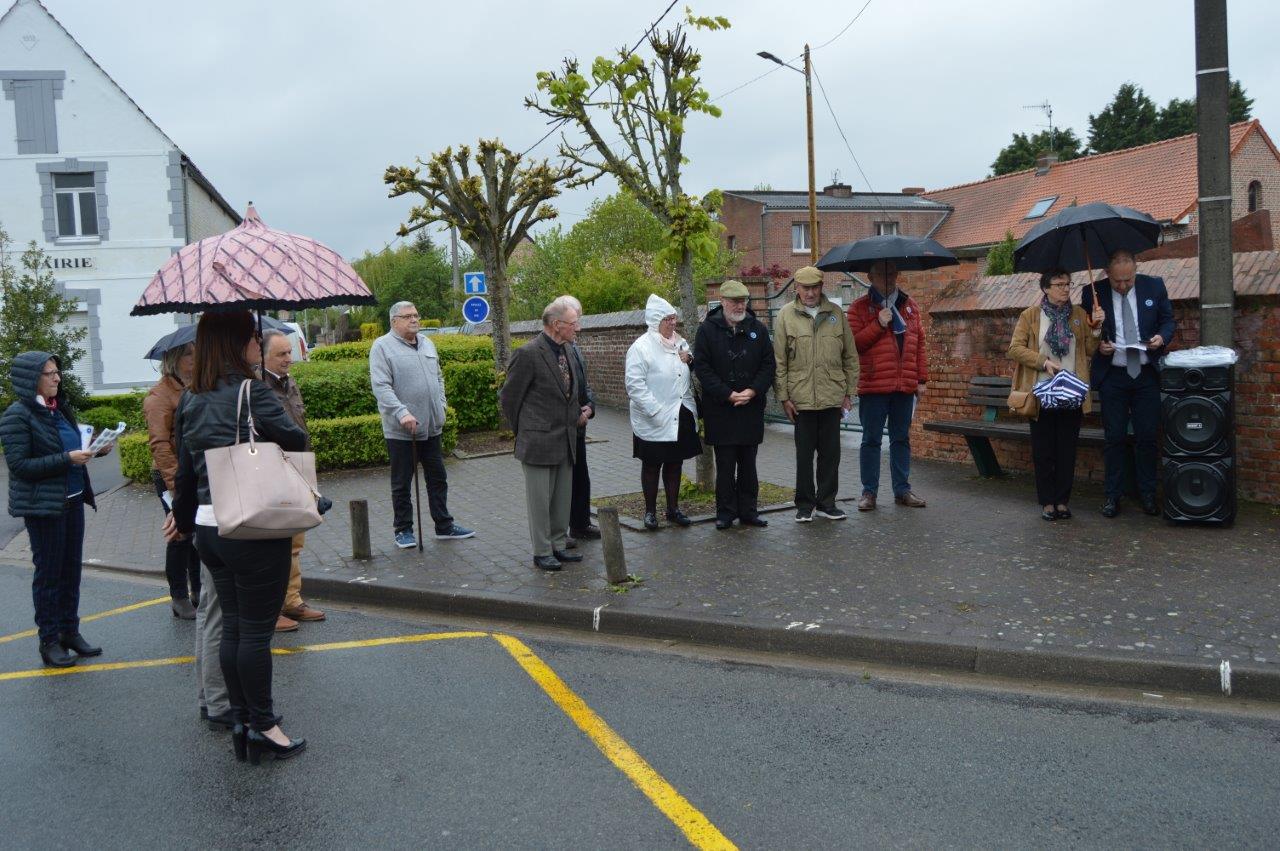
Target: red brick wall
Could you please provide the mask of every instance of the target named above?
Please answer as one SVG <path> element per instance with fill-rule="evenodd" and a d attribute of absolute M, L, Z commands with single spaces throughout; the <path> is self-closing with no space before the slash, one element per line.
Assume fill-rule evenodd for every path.
<path fill-rule="evenodd" d="M 605 328 L 583 329 L 579 332 L 577 343 L 584 356 L 587 367 L 588 382 L 599 404 L 615 407 L 625 407 L 628 403 L 624 382 L 625 355 L 630 346 L 647 328 L 640 323 L 613 326 Z M 512 338 L 523 339 L 531 338 L 536 332 L 513 333 Z M 685 334 L 691 341 L 693 335 Z"/>
<path fill-rule="evenodd" d="M 963 402 L 967 383 L 974 375 L 1011 375 L 1013 366 L 1005 354 L 1020 310 L 943 313 L 933 316 L 927 342 L 931 376 L 925 396 L 920 402 L 912 433 L 913 455 L 971 464 L 964 438 L 922 431 L 923 421 L 971 419 L 981 416 L 982 410 Z M 1236 299 L 1236 347 L 1242 357 L 1237 366 L 1236 406 L 1239 495 L 1247 499 L 1280 505 L 1280 296 Z M 1199 345 L 1199 302 L 1184 300 L 1174 304 L 1178 330 L 1173 341 L 1174 348 L 1184 348 Z M 1012 470 L 1031 470 L 1029 443 L 996 439 L 991 442 L 1002 465 Z M 1076 472 L 1079 480 L 1102 481 L 1104 467 L 1099 449 L 1080 449 Z M 1088 417 L 1085 426 L 1100 426 L 1096 417 Z"/>

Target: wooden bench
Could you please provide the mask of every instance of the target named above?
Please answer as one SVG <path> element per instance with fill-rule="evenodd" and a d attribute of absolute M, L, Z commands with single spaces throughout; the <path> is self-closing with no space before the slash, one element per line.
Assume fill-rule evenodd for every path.
<path fill-rule="evenodd" d="M 1012 378 L 997 376 L 980 376 L 972 378 L 967 388 L 965 402 L 984 408 L 981 420 L 932 421 L 922 424 L 925 430 L 939 433 L 959 435 L 965 438 L 979 474 L 985 477 L 1002 476 L 1003 472 L 990 442 L 992 438 L 1030 441 L 1030 426 L 1027 420 L 998 420 L 997 416 L 1001 410 L 1007 411 L 1007 400 L 1012 382 Z M 1078 446 L 1101 448 L 1105 443 L 1104 429 L 1095 427 L 1081 427 Z M 1091 391 L 1093 414 L 1101 411 L 1101 401 L 1096 391 Z M 1132 458 L 1126 465 L 1126 483 L 1132 481 Z"/>

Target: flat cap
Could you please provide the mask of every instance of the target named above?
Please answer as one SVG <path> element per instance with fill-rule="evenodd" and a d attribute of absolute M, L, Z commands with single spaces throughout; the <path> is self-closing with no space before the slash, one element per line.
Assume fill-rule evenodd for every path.
<path fill-rule="evenodd" d="M 720 298 L 748 298 L 750 295 L 748 288 L 743 284 L 736 280 L 728 280 L 721 284 L 719 291 Z"/>
<path fill-rule="evenodd" d="M 794 279 L 797 284 L 810 286 L 822 283 L 823 279 L 822 271 L 813 266 L 806 266 L 797 270 L 794 275 Z"/>

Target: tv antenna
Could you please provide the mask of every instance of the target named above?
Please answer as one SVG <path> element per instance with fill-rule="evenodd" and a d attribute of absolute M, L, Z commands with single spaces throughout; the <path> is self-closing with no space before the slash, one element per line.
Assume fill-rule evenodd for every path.
<path fill-rule="evenodd" d="M 1053 108 L 1047 99 L 1040 104 L 1028 105 L 1024 105 L 1022 109 L 1034 109 L 1043 111 L 1047 118 L 1050 138 L 1050 148 L 1056 152 L 1056 133 L 1053 122 Z"/>

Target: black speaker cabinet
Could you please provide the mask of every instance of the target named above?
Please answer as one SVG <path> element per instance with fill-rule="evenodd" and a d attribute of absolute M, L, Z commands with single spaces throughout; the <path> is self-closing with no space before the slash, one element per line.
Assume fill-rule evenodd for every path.
<path fill-rule="evenodd" d="M 1231 523 L 1236 513 L 1236 470 L 1233 404 L 1234 378 L 1232 366 L 1216 367 L 1165 367 L 1161 372 L 1163 475 L 1165 518 L 1175 522 Z"/>

